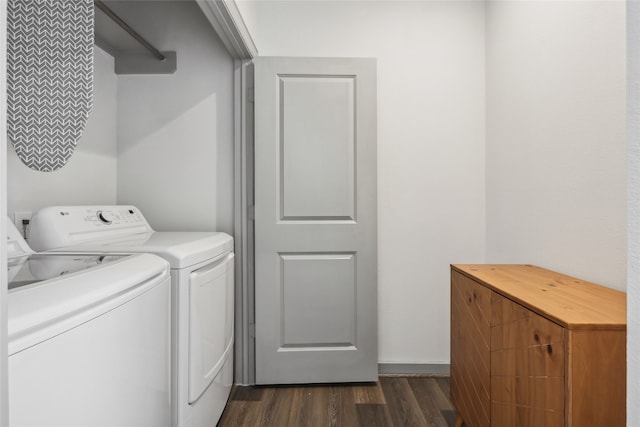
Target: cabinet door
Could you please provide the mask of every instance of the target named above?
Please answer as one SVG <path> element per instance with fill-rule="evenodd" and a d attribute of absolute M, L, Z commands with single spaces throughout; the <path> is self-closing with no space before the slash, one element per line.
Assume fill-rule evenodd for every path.
<path fill-rule="evenodd" d="M 564 425 L 564 403 L 565 361 L 564 328 L 512 301 L 493 292 L 492 299 L 491 336 L 491 418 L 493 427 L 559 427 Z"/>
<path fill-rule="evenodd" d="M 490 333 L 491 291 L 487 288 L 457 272 L 452 270 L 451 279 L 451 397 L 455 406 L 464 419 L 467 427 L 486 427 L 490 425 Z"/>

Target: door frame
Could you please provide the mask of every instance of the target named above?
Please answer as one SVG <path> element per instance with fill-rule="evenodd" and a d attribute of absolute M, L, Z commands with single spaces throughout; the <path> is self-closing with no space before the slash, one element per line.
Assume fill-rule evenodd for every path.
<path fill-rule="evenodd" d="M 234 215 L 234 237 L 236 258 L 235 321 L 234 377 L 236 385 L 255 385 L 255 313 L 254 282 L 254 228 L 252 211 L 254 198 L 253 187 L 254 179 L 253 148 L 253 65 L 250 59 L 236 60 L 234 79 Z"/>
<path fill-rule="evenodd" d="M 242 385 L 255 384 L 254 341 L 252 327 L 254 325 L 253 292 L 253 224 L 248 211 L 253 203 L 253 166 L 252 153 L 253 141 L 252 106 L 249 101 L 249 88 L 253 86 L 253 79 L 251 59 L 258 56 L 258 50 L 234 0 L 198 0 L 197 3 L 230 54 L 234 59 L 234 101 L 233 105 L 234 137 L 234 242 L 235 264 L 234 351 L 234 383 Z"/>
<path fill-rule="evenodd" d="M 229 53 L 236 59 L 250 59 L 257 56 L 258 52 L 248 29 L 245 24 L 241 14 L 234 0 L 198 0 L 197 3 L 222 41 Z"/>

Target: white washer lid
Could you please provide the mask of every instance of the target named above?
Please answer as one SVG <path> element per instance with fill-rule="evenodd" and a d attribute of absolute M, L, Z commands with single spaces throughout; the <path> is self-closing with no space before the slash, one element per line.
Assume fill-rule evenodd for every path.
<path fill-rule="evenodd" d="M 50 250 L 49 252 L 84 253 L 102 253 L 117 254 L 140 253 L 153 253 L 168 261 L 172 269 L 182 269 L 206 261 L 218 258 L 233 251 L 233 239 L 230 235 L 220 232 L 153 232 L 149 233 L 133 235 L 122 238 L 89 242 Z"/>
<path fill-rule="evenodd" d="M 99 316 L 129 301 L 169 279 L 169 270 L 167 262 L 156 256 L 149 254 L 142 254 L 128 257 L 80 272 L 12 289 L 8 293 L 8 353 L 11 355 L 56 336 Z"/>
<path fill-rule="evenodd" d="M 47 280 L 93 268 L 122 258 L 129 255 L 115 255 L 61 254 L 55 254 L 46 253 L 42 254 L 34 254 L 18 257 L 9 258 L 8 263 L 8 289 L 11 289 Z"/>

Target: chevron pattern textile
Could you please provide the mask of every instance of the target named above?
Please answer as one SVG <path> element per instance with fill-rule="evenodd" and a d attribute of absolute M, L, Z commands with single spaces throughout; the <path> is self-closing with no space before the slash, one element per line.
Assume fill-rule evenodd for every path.
<path fill-rule="evenodd" d="M 92 107 L 93 95 L 93 69 L 94 15 L 93 0 L 9 0 L 7 15 L 7 118 L 8 136 L 22 162 L 32 169 L 45 172 L 54 171 L 64 166 L 71 156 L 83 132 Z"/>

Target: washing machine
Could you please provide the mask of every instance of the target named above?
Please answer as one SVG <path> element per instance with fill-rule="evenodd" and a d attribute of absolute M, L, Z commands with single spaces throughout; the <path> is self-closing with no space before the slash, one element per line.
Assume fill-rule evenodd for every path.
<path fill-rule="evenodd" d="M 172 297 L 172 425 L 178 427 L 215 426 L 224 409 L 233 383 L 234 295 L 233 238 L 222 232 L 155 232 L 140 211 L 135 206 L 58 206 L 43 209 L 35 213 L 31 220 L 28 239 L 30 246 L 39 251 L 58 252 L 120 254 L 143 253 L 155 254 L 167 260 L 171 268 Z"/>
<path fill-rule="evenodd" d="M 13 224 L 8 221 L 8 292 L 7 299 L 8 321 L 8 368 L 9 422 L 12 427 L 57 427 L 170 426 L 170 275 L 168 263 L 159 257 L 147 254 L 126 256 L 34 254 Z"/>

